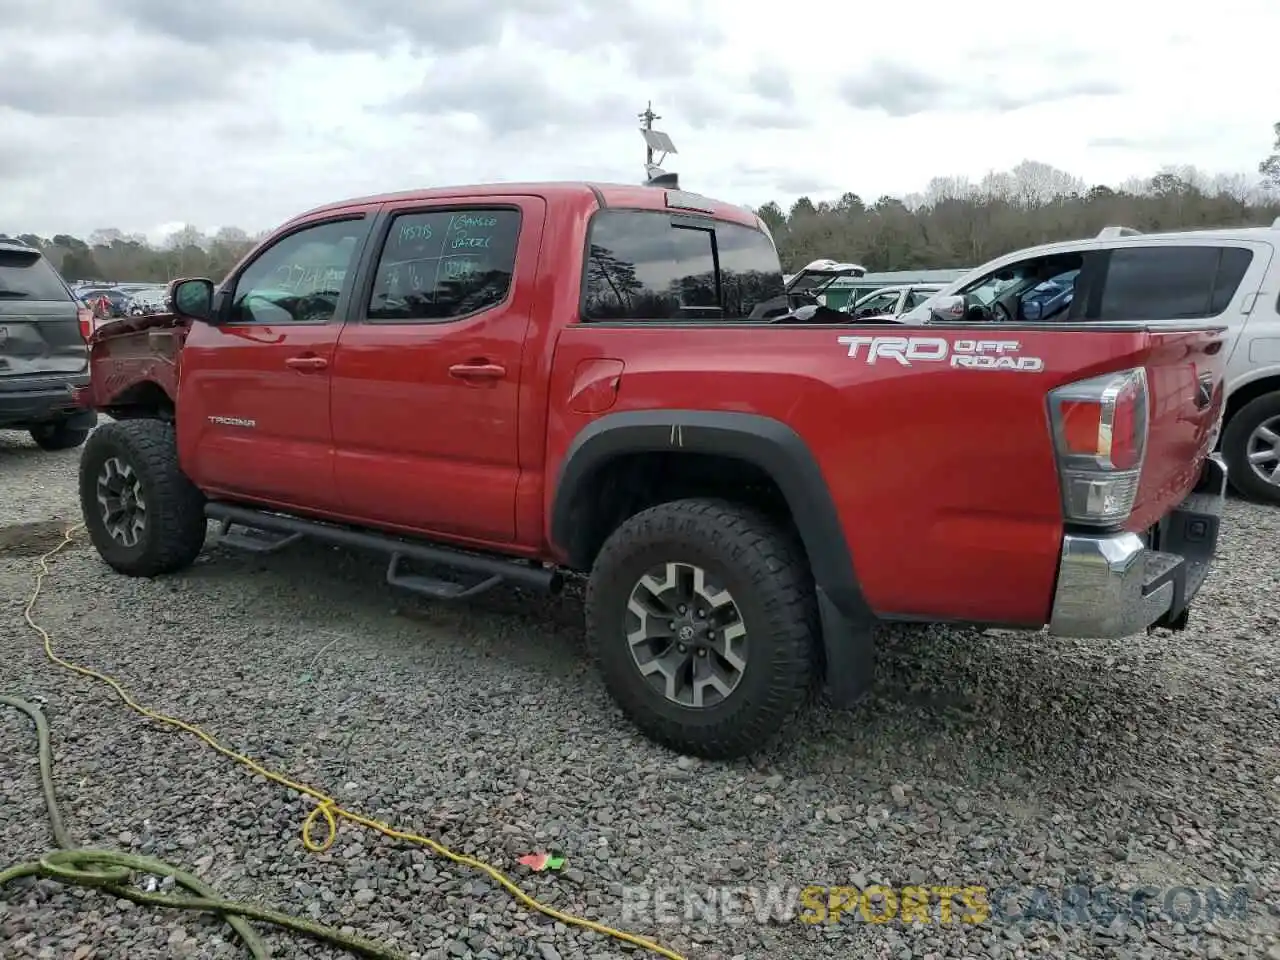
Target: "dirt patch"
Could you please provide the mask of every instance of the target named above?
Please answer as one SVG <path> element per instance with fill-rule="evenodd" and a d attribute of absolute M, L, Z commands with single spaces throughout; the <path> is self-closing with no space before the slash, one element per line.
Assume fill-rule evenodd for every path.
<path fill-rule="evenodd" d="M 64 521 L 50 520 L 0 526 L 0 556 L 40 556 L 57 547 L 62 540 L 66 529 L 70 524 Z"/>

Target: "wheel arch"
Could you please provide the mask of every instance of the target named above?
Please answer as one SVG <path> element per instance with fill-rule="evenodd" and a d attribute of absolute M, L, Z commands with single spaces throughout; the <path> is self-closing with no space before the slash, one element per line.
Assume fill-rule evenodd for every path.
<path fill-rule="evenodd" d="M 1242 409 L 1254 400 L 1273 392 L 1280 392 L 1280 372 L 1272 372 L 1246 382 L 1236 387 L 1227 398 L 1223 422 L 1224 426 Z"/>
<path fill-rule="evenodd" d="M 175 405 L 173 399 L 163 385 L 154 380 L 144 379 L 131 384 L 110 398 L 108 402 L 101 407 L 102 411 L 116 420 L 133 419 L 153 419 L 173 421 L 175 413 Z"/>
<path fill-rule="evenodd" d="M 807 558 L 821 600 L 832 602 L 845 617 L 870 618 L 870 613 L 857 580 L 854 560 L 845 537 L 840 518 L 819 465 L 804 440 L 791 427 L 776 419 L 749 413 L 671 409 L 613 413 L 594 420 L 575 437 L 559 470 L 550 519 L 550 538 L 575 569 L 588 570 L 599 547 L 620 521 L 594 516 L 593 486 L 610 464 L 634 454 L 698 455 L 750 465 L 777 486 Z"/>

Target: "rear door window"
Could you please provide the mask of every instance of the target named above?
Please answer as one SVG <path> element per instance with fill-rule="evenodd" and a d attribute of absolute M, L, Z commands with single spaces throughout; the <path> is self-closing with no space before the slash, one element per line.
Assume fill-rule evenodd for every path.
<path fill-rule="evenodd" d="M 601 211 L 592 218 L 582 308 L 583 319 L 639 321 L 746 320 L 757 305 L 785 293 L 781 269 L 774 245 L 763 232 L 737 224 L 645 211 Z"/>
<path fill-rule="evenodd" d="M 1111 251 L 1103 285 L 1097 319 L 1104 321 L 1144 321 L 1205 319 L 1222 314 L 1231 303 L 1252 261 L 1253 251 L 1244 247 L 1199 245 L 1171 245 L 1167 246 L 1123 247 Z"/>
<path fill-rule="evenodd" d="M 379 260 L 366 317 L 374 322 L 445 322 L 489 310 L 505 302 L 511 289 L 521 228 L 521 211 L 507 208 L 437 209 L 400 214 L 393 219 Z"/>
<path fill-rule="evenodd" d="M 59 301 L 63 302 L 73 300 L 70 293 L 55 270 L 39 252 L 0 248 L 0 300 Z"/>

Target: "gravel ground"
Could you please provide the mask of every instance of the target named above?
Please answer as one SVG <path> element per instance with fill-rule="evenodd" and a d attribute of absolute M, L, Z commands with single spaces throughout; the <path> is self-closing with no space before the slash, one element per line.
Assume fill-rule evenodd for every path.
<path fill-rule="evenodd" d="M 422 604 L 387 589 L 378 559 L 315 546 L 255 559 L 212 545 L 189 574 L 151 583 L 111 575 L 81 540 L 57 559 L 37 613 L 64 656 L 115 675 L 148 705 L 200 724 L 232 747 L 333 794 L 349 806 L 497 863 L 542 901 L 653 937 L 688 957 L 1247 957 L 1280 958 L 1280 650 L 1279 511 L 1232 501 L 1220 561 L 1186 632 L 1117 643 L 1046 640 L 1041 636 L 931 628 L 886 632 L 872 700 L 853 712 L 815 710 L 769 755 L 749 764 L 707 764 L 673 756 L 640 738 L 612 707 L 582 656 L 579 601 L 490 596 L 463 608 Z M 68 827 L 80 843 L 149 853 L 194 869 L 225 896 L 262 902 L 395 944 L 412 957 L 594 958 L 645 955 L 521 908 L 485 877 L 350 825 L 327 854 L 309 855 L 298 840 L 307 802 L 225 761 L 195 739 L 133 716 L 103 687 L 49 666 L 21 616 L 38 554 L 57 543 L 59 521 L 75 517 L 76 452 L 49 455 L 8 436 L 0 441 L 0 522 L 38 524 L 0 534 L 0 692 L 46 698 L 56 753 L 56 781 Z M 89 958 L 243 957 L 226 927 L 212 919 L 150 910 L 88 892 L 24 880 L 0 895 L 0 957 Z M 782 913 L 803 885 L 867 887 L 874 884 L 1012 888 L 1018 893 L 984 923 L 936 922 L 805 924 Z M 0 709 L 0 863 L 38 856 L 49 846 L 29 726 L 19 714 Z M 1156 891 L 1148 916 L 1050 915 L 1065 886 L 1084 883 L 1116 893 L 1110 904 L 1127 905 L 1135 888 Z M 1207 916 L 1207 893 L 1181 893 L 1164 914 L 1164 892 L 1176 887 L 1245 892 L 1245 916 Z M 512 864 L 521 853 L 562 848 L 566 869 L 535 875 Z M 343 957 L 327 947 L 268 933 L 276 957 Z"/>

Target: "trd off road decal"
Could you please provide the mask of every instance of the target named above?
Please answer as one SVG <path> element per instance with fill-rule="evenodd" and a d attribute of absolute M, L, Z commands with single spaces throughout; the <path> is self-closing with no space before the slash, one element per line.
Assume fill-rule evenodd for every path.
<path fill-rule="evenodd" d="M 849 358 L 864 359 L 869 365 L 882 361 L 893 361 L 908 368 L 917 363 L 945 363 L 953 368 L 1015 371 L 1020 372 L 1040 372 L 1045 368 L 1041 358 L 1017 355 L 1022 344 L 1014 340 L 979 340 L 965 339 L 952 342 L 940 337 L 862 336 L 840 336 L 837 342 L 848 347 Z"/>

